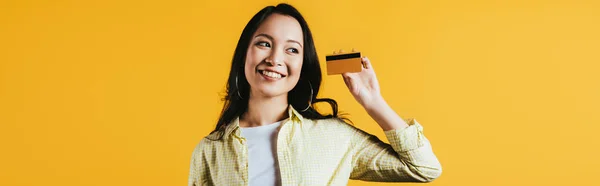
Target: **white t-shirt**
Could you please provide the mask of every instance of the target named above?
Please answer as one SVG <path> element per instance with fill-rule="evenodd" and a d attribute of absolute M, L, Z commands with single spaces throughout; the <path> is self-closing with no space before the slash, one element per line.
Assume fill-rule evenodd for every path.
<path fill-rule="evenodd" d="M 246 139 L 248 150 L 248 164 L 249 186 L 275 186 L 281 185 L 280 173 L 277 158 L 277 135 L 282 121 L 271 124 L 255 127 L 240 127 L 242 136 Z"/>

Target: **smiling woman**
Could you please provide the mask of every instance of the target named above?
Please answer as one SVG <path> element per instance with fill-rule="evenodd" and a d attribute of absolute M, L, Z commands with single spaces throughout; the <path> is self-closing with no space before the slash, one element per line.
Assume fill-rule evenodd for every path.
<path fill-rule="evenodd" d="M 346 185 L 349 179 L 388 182 L 426 182 L 434 180 L 441 174 L 441 166 L 433 152 L 430 144 L 423 134 L 421 125 L 414 119 L 404 120 L 393 111 L 380 94 L 379 85 L 373 68 L 367 58 L 361 59 L 364 64 L 361 73 L 343 73 L 345 84 L 354 97 L 385 132 L 390 144 L 384 143 L 376 137 L 348 124 L 337 113 L 337 102 L 331 98 L 317 99 L 321 80 L 321 71 L 312 35 L 305 20 L 295 8 L 286 4 L 265 7 L 252 18 L 243 30 L 234 53 L 228 81 L 224 107 L 214 131 L 199 142 L 192 155 L 188 185 Z M 328 102 L 332 107 L 333 113 L 328 115 L 322 114 L 311 106 L 317 102 Z"/>
<path fill-rule="evenodd" d="M 292 17 L 280 14 L 273 14 L 265 19 L 263 23 L 255 33 L 247 52 L 244 71 L 247 80 L 251 87 L 250 97 L 256 95 L 260 95 L 268 97 L 282 97 L 279 99 L 287 99 L 287 93 L 296 86 L 300 77 L 303 60 L 302 43 L 300 42 L 303 38 L 302 31 L 300 24 Z"/>

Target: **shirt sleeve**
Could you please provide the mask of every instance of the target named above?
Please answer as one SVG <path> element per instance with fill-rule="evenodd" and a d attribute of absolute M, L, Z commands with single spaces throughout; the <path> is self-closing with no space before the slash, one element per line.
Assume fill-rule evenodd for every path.
<path fill-rule="evenodd" d="M 190 165 L 190 167 L 188 179 L 188 186 L 197 186 L 201 185 L 197 182 L 199 182 L 200 170 L 200 165 L 201 165 L 199 161 L 200 161 L 199 157 L 200 151 L 200 144 L 198 144 L 192 153 Z"/>
<path fill-rule="evenodd" d="M 409 126 L 404 128 L 385 131 L 384 132 L 390 144 L 381 141 L 375 136 L 356 128 L 356 135 L 354 135 L 353 140 L 356 144 L 354 149 L 353 168 L 350 179 L 367 181 L 388 182 L 428 182 L 432 181 L 441 175 L 442 170 L 441 165 L 437 158 L 433 152 L 429 141 L 423 134 L 423 127 L 414 119 L 407 119 Z"/>

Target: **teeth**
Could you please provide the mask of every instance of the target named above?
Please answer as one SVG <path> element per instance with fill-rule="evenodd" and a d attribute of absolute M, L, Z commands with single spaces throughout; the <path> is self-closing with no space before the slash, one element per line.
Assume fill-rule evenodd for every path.
<path fill-rule="evenodd" d="M 270 77 L 275 78 L 281 78 L 281 74 L 279 74 L 277 73 L 264 70 L 263 69 L 262 74 L 263 74 Z"/>

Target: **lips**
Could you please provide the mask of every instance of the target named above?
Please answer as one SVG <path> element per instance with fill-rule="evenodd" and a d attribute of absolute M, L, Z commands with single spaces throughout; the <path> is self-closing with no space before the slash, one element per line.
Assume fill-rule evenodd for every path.
<path fill-rule="evenodd" d="M 268 69 L 264 69 L 262 70 L 258 70 L 258 74 L 259 73 L 264 76 L 273 79 L 280 79 L 285 77 L 287 76 L 283 74 L 273 70 Z"/>

